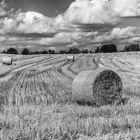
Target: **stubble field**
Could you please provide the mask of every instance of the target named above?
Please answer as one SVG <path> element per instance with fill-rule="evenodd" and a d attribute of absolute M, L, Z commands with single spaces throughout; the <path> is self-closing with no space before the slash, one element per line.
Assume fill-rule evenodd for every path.
<path fill-rule="evenodd" d="M 14 59 L 13 65 L 7 66 L 0 63 L 0 134 L 0 139 L 5 140 L 71 140 L 75 139 L 82 140 L 117 140 L 126 139 L 131 140 L 140 139 L 140 67 L 140 53 L 115 53 L 113 54 L 100 54 L 81 54 L 75 55 L 76 62 L 67 61 L 67 55 L 32 55 L 28 56 L 14 55 L 8 55 Z M 124 88 L 124 92 L 123 97 L 130 98 L 126 105 L 118 105 L 104 106 L 99 108 L 91 106 L 85 106 L 77 104 L 73 99 L 71 91 L 72 89 L 71 85 L 73 80 L 78 73 L 84 70 L 97 69 L 95 62 L 100 56 L 100 62 L 99 67 L 104 67 L 108 69 L 112 69 L 118 72 L 122 79 Z M 0 54 L 0 59 L 5 55 Z"/>

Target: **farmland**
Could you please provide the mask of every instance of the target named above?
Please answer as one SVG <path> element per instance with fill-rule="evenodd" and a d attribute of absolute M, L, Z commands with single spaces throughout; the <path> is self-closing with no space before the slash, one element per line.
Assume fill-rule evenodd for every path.
<path fill-rule="evenodd" d="M 140 139 L 140 88 L 140 53 L 113 53 L 111 54 L 81 54 L 75 55 L 75 62 L 67 61 L 67 55 L 31 55 L 27 56 L 15 55 L 8 55 L 14 59 L 13 65 L 4 65 L 0 63 L 0 103 L 1 107 L 0 120 L 0 137 L 4 140 L 34 140 L 63 139 L 61 140 L 74 139 L 84 140 L 97 139 L 115 140 L 124 139 Z M 83 106 L 78 104 L 72 99 L 71 86 L 73 80 L 79 72 L 92 69 L 97 69 L 97 65 L 95 63 L 98 59 L 100 56 L 100 62 L 99 67 L 104 67 L 108 69 L 112 69 L 118 72 L 122 79 L 124 88 L 124 92 L 123 96 L 130 99 L 127 104 L 118 106 L 114 105 L 110 106 L 104 106 L 100 108 L 89 106 Z M 4 56 L 6 56 L 1 54 L 0 59 Z"/>

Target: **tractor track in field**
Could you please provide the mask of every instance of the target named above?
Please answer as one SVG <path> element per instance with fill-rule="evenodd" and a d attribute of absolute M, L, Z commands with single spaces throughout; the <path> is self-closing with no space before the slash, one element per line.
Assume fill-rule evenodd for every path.
<path fill-rule="evenodd" d="M 68 69 L 69 65 L 72 65 L 71 62 L 67 62 L 60 68 L 59 72 L 60 70 L 64 75 L 72 80 L 74 79 L 76 75 L 70 70 Z"/>
<path fill-rule="evenodd" d="M 114 59 L 110 61 L 113 66 L 114 66 L 116 70 L 120 72 L 134 74 L 139 74 L 133 71 L 135 70 L 131 70 L 130 66 L 129 69 L 127 66 L 127 69 L 125 65 L 121 67 L 119 63 L 118 65 L 119 61 Z"/>
<path fill-rule="evenodd" d="M 1 82 L 0 87 L 0 91 L 1 95 L 0 93 L 1 96 L 0 105 L 3 104 L 7 103 L 6 104 L 8 103 L 8 98 L 10 90 L 12 89 L 15 83 L 15 81 L 17 81 L 19 76 L 21 75 L 22 71 L 17 71 L 19 72 L 15 73 L 15 75 L 14 75 L 7 81 L 5 81 Z"/>
<path fill-rule="evenodd" d="M 30 62 L 20 65 L 14 68 L 14 69 L 12 70 L 14 72 L 14 71 L 18 71 L 19 69 L 24 69 L 24 68 L 27 68 L 32 66 L 34 66 L 40 63 L 41 63 L 48 60 L 49 61 L 50 60 L 51 61 L 50 58 L 44 58 L 44 57 L 41 60 L 34 60 L 33 62 L 30 61 Z M 47 59 L 47 60 L 46 59 Z M 49 60 L 48 59 L 49 59 Z"/>
<path fill-rule="evenodd" d="M 65 65 L 62 65 L 60 69 L 61 69 L 61 71 L 65 76 L 66 74 L 66 77 L 70 78 L 72 81 L 78 73 L 73 70 L 72 67 L 83 55 L 82 55 L 80 56 L 79 56 L 76 58 L 74 64 L 73 62 L 69 62 L 65 61 L 67 62 L 63 64 Z"/>
<path fill-rule="evenodd" d="M 27 55 L 23 56 L 19 58 L 14 58 L 14 62 L 16 62 L 21 61 L 19 62 L 23 61 L 27 61 L 31 59 L 38 58 L 38 56 L 37 55 L 33 56 L 35 55 L 31 56 L 28 56 Z"/>
<path fill-rule="evenodd" d="M 138 88 L 139 78 L 137 75 L 139 75 L 139 71 L 133 68 L 132 62 L 133 62 L 134 59 L 133 58 L 131 63 L 131 61 L 129 63 L 129 60 L 130 60 L 131 60 L 132 57 L 130 55 L 129 58 L 130 59 L 128 60 L 128 56 L 127 55 L 122 57 L 119 56 L 119 59 L 117 56 L 113 56 L 109 58 L 108 57 L 104 58 L 103 62 L 102 60 L 104 66 L 107 68 L 114 70 L 116 70 L 121 77 L 125 88 L 129 85 L 132 85 L 132 89 L 134 88 Z M 123 62 L 125 63 L 120 63 Z"/>
<path fill-rule="evenodd" d="M 41 63 L 42 62 L 46 60 L 46 59 L 46 58 L 44 58 L 40 60 L 36 62 L 37 61 L 33 62 L 30 62 L 20 65 L 13 67 L 9 70 L 1 74 L 0 73 L 0 78 L 2 78 L 10 74 L 10 73 L 14 73 L 21 70 L 26 69 L 28 67 L 30 67 L 36 65 L 37 63 Z M 47 60 L 48 59 L 49 59 L 48 57 Z M 51 60 L 50 59 L 50 61 L 51 61 Z M 45 59 L 45 60 L 44 60 L 44 59 Z"/>
<path fill-rule="evenodd" d="M 95 58 L 92 56 L 93 57 L 89 56 L 91 57 L 87 56 L 83 56 L 85 57 L 82 57 L 75 62 L 77 63 L 72 64 L 67 67 L 68 71 L 70 71 L 75 75 L 76 75 L 80 72 L 86 70 L 91 70 L 91 69 L 95 70 L 97 67 L 93 60 Z"/>
<path fill-rule="evenodd" d="M 44 59 L 44 56 L 41 60 L 37 61 L 34 60 L 34 62 L 30 62 L 20 65 L 16 66 L 13 68 L 12 68 L 8 71 L 4 73 L 0 74 L 0 76 L 1 78 L 6 76 L 10 74 L 10 73 L 14 75 L 15 72 L 25 69 L 30 68 L 36 66 L 41 63 L 47 63 L 51 61 L 52 61 L 52 59 L 54 60 L 58 58 L 47 58 L 45 57 Z"/>
<path fill-rule="evenodd" d="M 24 69 L 20 75 L 17 79 L 14 84 L 10 90 L 9 94 L 9 101 L 11 104 L 15 103 L 19 105 L 25 103 L 34 102 L 38 104 L 39 104 L 40 100 L 38 101 L 37 102 L 37 97 L 43 95 L 41 99 L 41 102 L 45 102 L 43 100 L 43 96 L 46 95 L 50 97 L 52 102 L 55 99 L 53 99 L 56 95 L 53 94 L 57 94 L 59 90 L 59 96 L 62 91 L 63 94 L 70 93 L 71 88 L 66 85 L 70 85 L 71 84 L 66 84 L 66 82 L 69 83 L 72 81 L 68 78 L 62 73 L 56 69 L 47 69 L 44 71 L 37 70 L 33 69 Z M 28 99 L 26 98 L 27 96 L 28 98 Z M 61 68 L 61 65 L 60 66 Z"/>

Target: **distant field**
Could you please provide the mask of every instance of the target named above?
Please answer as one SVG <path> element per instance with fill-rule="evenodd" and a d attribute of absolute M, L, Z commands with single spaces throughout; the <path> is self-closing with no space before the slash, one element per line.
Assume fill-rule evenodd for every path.
<path fill-rule="evenodd" d="M 71 139 L 77 139 L 81 140 L 96 139 L 116 140 L 123 139 L 139 139 L 140 137 L 140 87 L 140 53 L 115 53 L 113 54 L 101 54 L 99 67 L 105 67 L 108 69 L 112 69 L 118 72 L 123 81 L 124 88 L 124 92 L 123 96 L 131 98 L 130 99 L 127 105 L 121 106 L 109 106 L 98 108 L 86 106 L 80 106 L 72 101 L 71 85 L 73 80 L 78 73 L 84 70 L 97 69 L 94 60 L 96 61 L 100 55 L 98 54 L 81 54 L 75 55 L 76 61 L 74 62 L 67 61 L 67 55 L 32 55 L 28 56 L 14 55 L 10 55 L 14 60 L 13 65 L 8 66 L 0 63 L 0 102 L 1 107 L 0 120 L 0 137 L 4 140 L 37 140 L 60 139 L 64 140 Z M 4 55 L 0 54 L 0 62 Z"/>

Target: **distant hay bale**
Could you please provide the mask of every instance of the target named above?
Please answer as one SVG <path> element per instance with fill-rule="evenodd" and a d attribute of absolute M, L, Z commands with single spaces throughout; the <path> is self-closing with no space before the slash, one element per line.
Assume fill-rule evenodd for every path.
<path fill-rule="evenodd" d="M 95 56 L 93 59 L 93 61 L 96 67 L 98 68 L 100 64 L 101 55 L 97 55 L 99 56 Z"/>
<path fill-rule="evenodd" d="M 67 60 L 69 61 L 73 61 L 74 62 L 75 60 L 74 56 L 67 56 Z"/>
<path fill-rule="evenodd" d="M 12 65 L 13 59 L 9 57 L 3 57 L 2 60 L 2 64 L 8 65 Z"/>
<path fill-rule="evenodd" d="M 118 100 L 122 97 L 123 89 L 122 81 L 119 75 L 115 72 L 111 70 L 109 70 L 102 68 L 98 68 L 100 69 L 94 70 L 84 71 L 80 73 L 79 74 L 74 80 L 72 84 L 72 92 L 74 100 L 78 101 L 76 102 L 86 103 L 95 104 L 98 106 L 106 105 L 115 103 Z"/>

